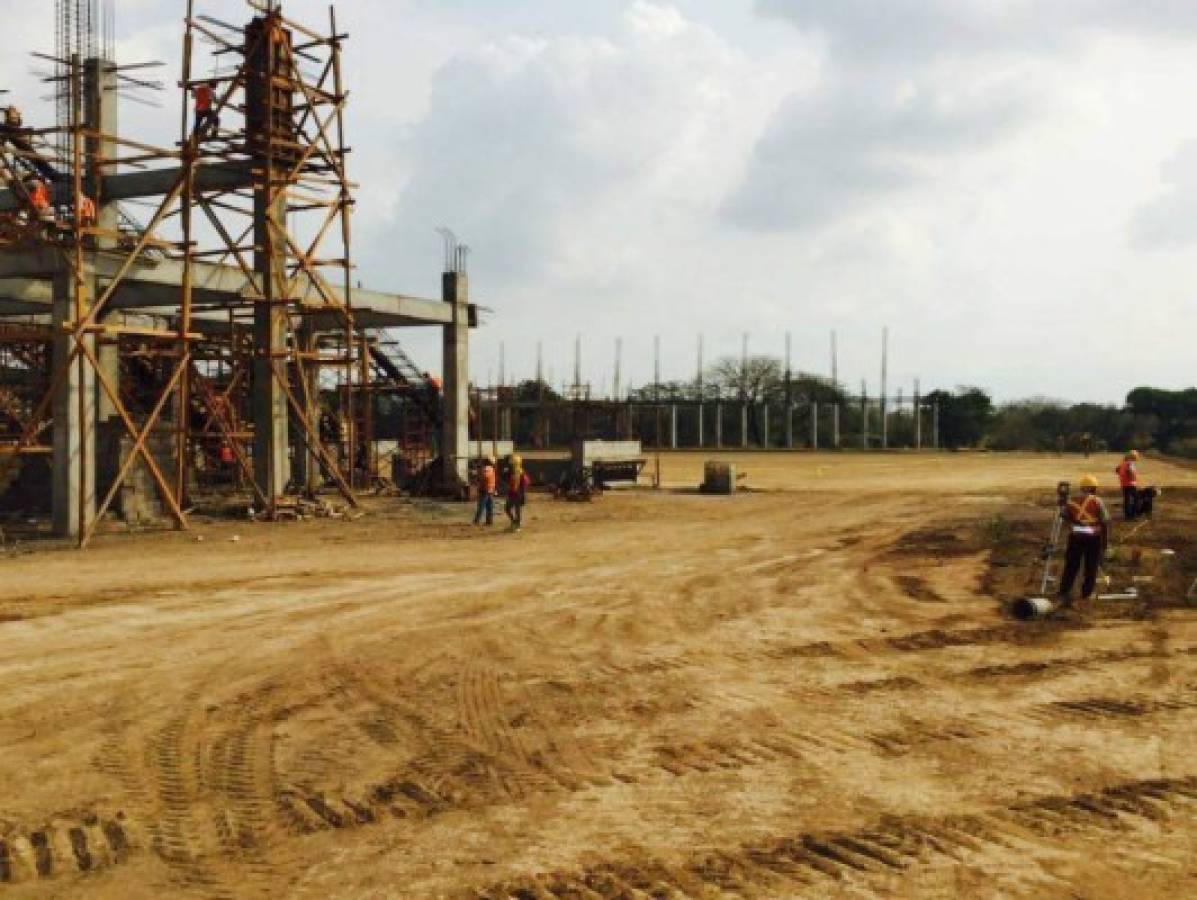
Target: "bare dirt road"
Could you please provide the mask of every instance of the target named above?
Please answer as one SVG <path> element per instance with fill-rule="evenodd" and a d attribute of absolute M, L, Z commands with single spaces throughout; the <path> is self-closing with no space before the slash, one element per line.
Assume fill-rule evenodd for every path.
<path fill-rule="evenodd" d="M 1197 893 L 1197 610 L 1177 601 L 1197 550 L 1197 472 L 1149 460 L 1145 468 L 1166 490 L 1159 517 L 1122 547 L 1114 581 L 1151 573 L 1157 603 L 1112 604 L 1034 624 L 1011 621 L 1004 604 L 1031 583 L 1033 555 L 1047 533 L 1054 482 L 1094 469 L 1112 483 L 1112 458 L 756 455 L 738 459 L 754 491 L 723 498 L 694 495 L 703 456 L 673 454 L 664 460 L 665 491 L 609 494 L 591 505 L 534 500 L 528 529 L 518 536 L 471 529 L 466 508 L 382 501 L 360 522 L 199 526 L 198 534 L 102 539 L 93 550 L 0 558 L 0 897 L 679 897 L 683 896 L 1176 897 Z M 1178 549 L 1171 572 L 1152 567 L 1161 547 Z"/>

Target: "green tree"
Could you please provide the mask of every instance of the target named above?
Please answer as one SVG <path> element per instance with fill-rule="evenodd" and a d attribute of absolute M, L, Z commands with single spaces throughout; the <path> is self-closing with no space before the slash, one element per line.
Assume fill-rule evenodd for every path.
<path fill-rule="evenodd" d="M 925 398 L 929 404 L 939 404 L 939 432 L 941 446 L 953 449 L 979 446 L 994 415 L 994 407 L 990 395 L 980 388 L 963 386 L 957 388 L 955 392 L 934 391 Z"/>

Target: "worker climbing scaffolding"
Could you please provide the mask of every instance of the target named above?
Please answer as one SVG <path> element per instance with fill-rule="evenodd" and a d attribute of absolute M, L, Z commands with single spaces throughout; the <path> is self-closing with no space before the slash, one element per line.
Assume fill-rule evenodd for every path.
<path fill-rule="evenodd" d="M 215 107 L 215 92 L 218 86 L 218 82 L 213 80 L 197 84 L 193 90 L 195 109 L 195 122 L 193 130 L 196 135 L 203 136 L 217 132 L 220 126 L 220 119 Z"/>

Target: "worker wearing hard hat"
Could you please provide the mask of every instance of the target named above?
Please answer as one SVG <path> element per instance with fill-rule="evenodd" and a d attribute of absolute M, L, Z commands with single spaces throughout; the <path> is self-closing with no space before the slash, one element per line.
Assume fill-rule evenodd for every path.
<path fill-rule="evenodd" d="M 1134 520 L 1139 512 L 1139 497 L 1140 493 L 1137 466 L 1140 456 L 1138 451 L 1132 449 L 1117 467 L 1115 471 L 1118 476 L 1123 496 L 1123 504 L 1124 518 L 1128 521 Z"/>
<path fill-rule="evenodd" d="M 1082 491 L 1079 497 L 1071 498 L 1061 511 L 1069 530 L 1064 570 L 1061 577 L 1058 594 L 1061 606 L 1071 605 L 1071 594 L 1076 578 L 1082 567 L 1084 571 L 1081 593 L 1082 600 L 1091 600 L 1096 586 L 1099 566 L 1108 544 L 1110 517 L 1106 506 L 1098 495 L 1099 483 L 1095 476 L 1086 474 L 1080 483 Z"/>
<path fill-rule="evenodd" d="M 518 455 L 511 455 L 511 466 L 507 482 L 507 497 L 505 507 L 505 512 L 511 523 L 511 531 L 519 531 L 522 527 L 522 510 L 526 502 L 527 491 L 531 484 L 529 477 L 524 470 L 522 458 Z"/>
<path fill-rule="evenodd" d="M 496 461 L 493 455 L 487 457 L 479 469 L 476 485 L 478 493 L 478 501 L 473 523 L 476 526 L 480 525 L 484 515 L 487 526 L 493 525 L 494 509 L 494 498 L 496 493 L 497 483 Z"/>

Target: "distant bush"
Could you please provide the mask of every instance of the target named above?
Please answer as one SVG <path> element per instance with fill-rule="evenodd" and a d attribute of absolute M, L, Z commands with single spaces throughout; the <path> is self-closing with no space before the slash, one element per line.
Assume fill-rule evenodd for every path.
<path fill-rule="evenodd" d="M 1170 442 L 1166 448 L 1167 452 L 1175 456 L 1192 459 L 1197 459 L 1197 438 L 1191 437 L 1176 439 Z"/>

